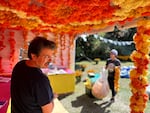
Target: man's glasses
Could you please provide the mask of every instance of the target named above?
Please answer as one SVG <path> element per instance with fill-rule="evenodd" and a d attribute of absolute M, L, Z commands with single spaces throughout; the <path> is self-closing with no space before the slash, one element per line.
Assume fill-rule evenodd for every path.
<path fill-rule="evenodd" d="M 54 56 L 44 55 L 40 55 L 41 57 L 45 59 L 49 59 L 53 60 L 55 57 Z"/>

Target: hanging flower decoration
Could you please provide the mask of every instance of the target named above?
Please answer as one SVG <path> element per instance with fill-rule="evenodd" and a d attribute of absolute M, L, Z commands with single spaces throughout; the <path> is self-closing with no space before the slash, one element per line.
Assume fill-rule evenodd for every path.
<path fill-rule="evenodd" d="M 120 88 L 119 84 L 120 74 L 120 67 L 116 66 L 115 69 L 115 76 L 114 81 L 115 91 L 118 92 L 119 90 L 119 86 Z"/>
<path fill-rule="evenodd" d="M 18 0 L 20 1 L 12 0 L 1 0 L 0 3 L 0 22 L 4 28 L 10 27 L 11 28 L 23 28 L 27 30 L 40 31 L 38 32 L 46 31 L 56 33 L 63 33 L 61 34 L 68 33 L 75 34 L 92 31 L 93 30 L 97 30 L 105 28 L 107 26 L 115 24 L 118 22 L 123 25 L 126 21 L 130 21 L 134 19 L 134 18 L 138 18 L 142 16 L 150 16 L 149 6 L 150 2 L 149 0 L 145 1 L 145 0 L 111 0 L 70 0 L 66 1 L 54 0 L 56 1 L 48 0 Z M 133 6 L 134 3 L 134 8 Z"/>
<path fill-rule="evenodd" d="M 148 85 L 147 74 L 148 76 L 148 70 L 147 72 L 149 62 L 150 42 L 150 20 L 149 20 L 143 19 L 145 20 L 140 20 L 138 23 L 138 28 L 137 33 L 134 37 L 134 41 L 136 45 L 136 50 L 131 54 L 131 58 L 133 62 L 134 60 L 134 66 L 137 68 L 132 69 L 130 73 L 130 76 L 131 80 L 130 85 L 132 93 L 132 95 L 130 99 L 131 104 L 130 102 L 131 113 L 144 113 L 144 110 L 146 106 L 146 104 L 148 100 L 148 95 L 146 93 L 146 88 Z"/>
<path fill-rule="evenodd" d="M 4 29 L 1 28 L 0 31 L 0 51 L 4 49 L 5 47 L 3 39 L 4 41 L 4 33 L 3 35 Z"/>
<path fill-rule="evenodd" d="M 0 72 L 3 72 L 2 65 L 2 57 L 0 57 Z"/>
<path fill-rule="evenodd" d="M 10 63 L 11 70 L 13 68 L 13 64 L 15 59 L 15 42 L 16 44 L 14 37 L 14 32 L 11 32 L 9 33 L 10 37 L 8 40 L 10 44 L 10 50 L 11 50 L 10 54 L 10 58 L 11 64 Z"/>
<path fill-rule="evenodd" d="M 28 32 L 24 30 L 23 33 L 24 44 L 24 48 L 26 51 L 28 47 L 27 34 Z"/>
<path fill-rule="evenodd" d="M 1 28 L 0 31 L 0 51 L 2 51 L 5 47 L 3 40 L 4 40 L 4 34 L 3 36 L 4 29 Z M 0 72 L 3 72 L 2 65 L 2 57 L 0 55 Z"/>
<path fill-rule="evenodd" d="M 38 27 L 38 25 L 39 25 L 37 21 L 39 20 L 32 19 L 28 19 L 20 18 L 17 14 L 10 11 L 1 11 L 0 9 L 0 23 L 2 26 L 0 27 L 5 28 L 13 28 L 20 27 L 22 29 L 26 29 L 30 30 L 34 28 Z"/>

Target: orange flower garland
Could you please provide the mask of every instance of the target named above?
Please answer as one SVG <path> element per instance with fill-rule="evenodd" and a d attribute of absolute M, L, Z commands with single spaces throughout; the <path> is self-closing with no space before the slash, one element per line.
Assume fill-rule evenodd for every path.
<path fill-rule="evenodd" d="M 147 76 L 148 74 L 148 70 L 147 72 L 149 62 L 150 42 L 150 32 L 149 34 L 150 28 L 150 20 L 146 20 L 146 19 L 138 22 L 138 28 L 137 33 L 134 37 L 134 41 L 136 45 L 136 50 L 131 54 L 131 58 L 133 62 L 134 60 L 134 64 L 136 68 L 132 69 L 130 73 L 130 80 L 131 78 L 130 86 L 132 93 L 132 95 L 130 99 L 130 103 L 131 113 L 144 113 L 144 110 L 147 104 L 146 104 L 148 100 L 148 95 L 146 93 L 146 87 L 148 84 Z"/>
<path fill-rule="evenodd" d="M 103 28 L 109 23 L 103 23 L 105 22 L 100 20 L 104 19 L 113 17 L 113 13 L 116 9 L 116 6 L 111 5 L 110 0 L 100 1 L 102 0 L 87 0 L 89 1 L 73 0 L 63 1 L 57 0 L 53 1 L 49 0 L 18 0 L 20 1 L 12 0 L 8 1 L 4 0 L 0 2 L 0 22 L 4 28 L 11 27 L 11 28 L 15 28 L 19 26 L 21 29 L 24 28 L 28 30 L 45 31 L 56 33 L 71 33 L 75 34 L 93 30 L 94 29 L 98 29 Z M 18 15 L 23 15 L 19 12 L 23 12 L 23 14 L 24 15 L 19 17 Z"/>
<path fill-rule="evenodd" d="M 20 27 L 20 29 L 24 29 L 23 28 L 30 30 L 35 28 L 38 27 L 39 24 L 37 20 L 33 19 L 31 19 L 25 18 L 27 19 L 21 18 L 16 14 L 10 11 L 1 11 L 0 9 L 0 24 L 2 24 L 1 27 L 8 28 L 12 28 L 10 27 L 15 28 L 19 27 L 18 28 Z"/>
<path fill-rule="evenodd" d="M 4 34 L 4 29 L 1 28 L 0 31 L 0 51 L 2 51 L 5 47 L 3 40 L 4 40 L 4 36 L 3 32 Z M 2 57 L 0 55 L 0 72 L 3 72 L 2 65 Z"/>
<path fill-rule="evenodd" d="M 10 53 L 10 57 L 11 65 L 10 63 L 11 70 L 13 68 L 13 64 L 15 59 L 15 42 L 16 44 L 14 37 L 14 32 L 11 32 L 9 33 L 10 37 L 8 40 L 10 44 L 10 51 L 11 49 Z"/>
<path fill-rule="evenodd" d="M 4 49 L 5 47 L 3 40 L 4 40 L 4 36 L 3 32 L 4 34 L 4 29 L 1 28 L 0 31 L 0 51 Z"/>
<path fill-rule="evenodd" d="M 0 72 L 3 72 L 2 65 L 2 57 L 0 57 Z"/>
<path fill-rule="evenodd" d="M 67 24 L 71 22 L 80 22 L 87 21 L 100 20 L 104 18 L 111 18 L 114 11 L 115 11 L 115 7 L 110 5 L 110 0 L 104 0 L 106 1 L 98 0 L 86 0 L 86 3 L 85 1 L 77 0 L 62 1 L 58 0 L 53 1 L 49 0 L 33 0 L 35 1 L 29 0 L 18 0 L 20 1 L 13 0 L 7 1 L 3 0 L 5 1 L 0 1 L 0 4 L 3 6 L 8 7 L 12 9 L 16 9 L 16 10 L 25 12 L 30 16 L 32 15 L 40 17 L 40 19 L 47 23 L 56 24 Z M 66 19 L 67 18 L 69 19 Z"/>
<path fill-rule="evenodd" d="M 17 28 L 21 29 L 32 30 L 42 32 L 44 31 L 56 33 L 61 33 L 66 34 L 64 33 L 80 34 L 84 32 L 90 32 L 96 30 L 96 31 L 107 27 L 108 26 L 116 24 L 124 24 L 128 21 L 132 21 L 134 19 L 144 16 L 150 16 L 150 12 L 149 7 L 150 1 L 140 0 L 136 1 L 136 0 L 85 0 L 32 0 L 18 0 L 20 1 L 12 0 L 0 0 L 0 21 L 1 27 L 8 28 Z M 134 3 L 134 8 L 133 6 Z"/>
<path fill-rule="evenodd" d="M 23 49 L 27 50 L 28 49 L 28 45 L 27 34 L 28 32 L 27 31 L 23 31 L 24 44 L 24 48 Z"/>
<path fill-rule="evenodd" d="M 117 65 L 115 68 L 115 76 L 114 81 L 115 91 L 118 92 L 119 90 L 119 85 L 120 73 L 120 69 Z"/>

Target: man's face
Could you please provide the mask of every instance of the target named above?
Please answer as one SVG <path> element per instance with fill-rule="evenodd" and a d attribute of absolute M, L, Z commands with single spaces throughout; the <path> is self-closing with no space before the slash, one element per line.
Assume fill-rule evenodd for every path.
<path fill-rule="evenodd" d="M 112 53 L 110 53 L 110 57 L 111 59 L 115 59 L 117 57 Z"/>
<path fill-rule="evenodd" d="M 36 63 L 37 67 L 42 68 L 47 68 L 48 67 L 50 62 L 52 62 L 54 51 L 48 48 L 43 48 L 45 49 L 42 49 L 38 57 L 37 55 L 34 59 L 35 63 Z"/>

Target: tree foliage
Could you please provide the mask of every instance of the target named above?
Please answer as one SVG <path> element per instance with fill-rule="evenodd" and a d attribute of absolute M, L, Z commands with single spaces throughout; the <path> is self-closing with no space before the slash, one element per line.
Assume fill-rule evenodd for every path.
<path fill-rule="evenodd" d="M 102 41 L 98 38 L 95 38 L 94 34 L 92 35 L 87 35 L 87 36 L 83 38 L 84 37 L 78 37 L 76 41 L 76 60 L 91 59 L 97 58 L 104 59 L 108 58 L 109 54 L 109 51 L 114 48 L 115 49 L 117 49 L 119 53 L 119 55 L 125 56 L 130 55 L 133 50 L 135 49 L 134 44 L 129 45 L 125 46 L 118 46 L 110 43 L 106 43 Z M 102 35 L 102 37 L 113 40 L 114 41 L 133 41 L 133 36 L 136 32 L 136 28 L 132 28 L 124 30 L 121 31 L 116 28 L 115 27 L 114 31 L 105 33 L 103 33 L 99 34 L 100 37 Z"/>

